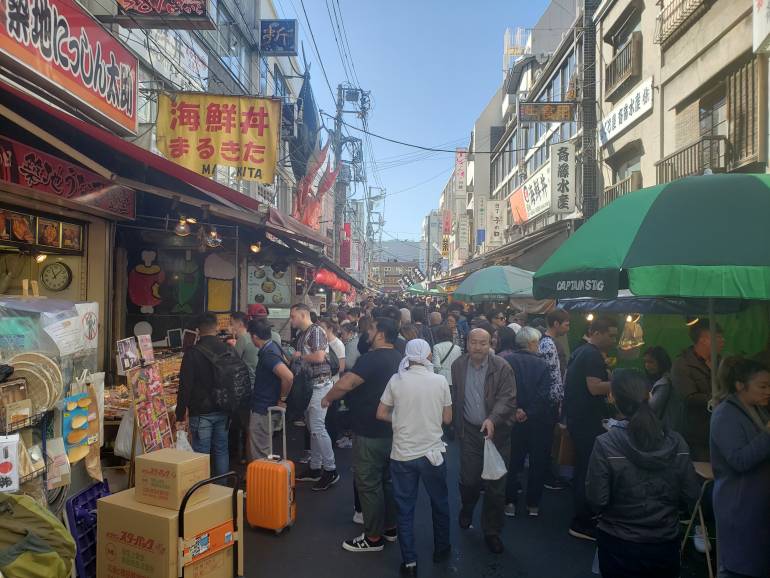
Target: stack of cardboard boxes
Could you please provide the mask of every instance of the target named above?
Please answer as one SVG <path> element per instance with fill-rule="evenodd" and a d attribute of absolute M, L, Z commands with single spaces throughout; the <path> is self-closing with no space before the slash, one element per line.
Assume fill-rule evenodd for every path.
<path fill-rule="evenodd" d="M 187 578 L 231 578 L 243 575 L 243 549 L 242 545 L 243 493 L 239 490 L 234 508 L 232 488 L 209 484 L 195 491 L 187 503 L 184 514 L 183 538 L 179 539 L 179 511 L 184 495 L 195 483 L 209 478 L 209 455 L 164 449 L 136 458 L 136 487 L 101 499 L 98 503 L 98 541 L 97 578 L 173 578 L 183 575 Z M 236 564 L 234 558 L 238 542 Z M 185 573 L 178 572 L 181 565 Z"/>

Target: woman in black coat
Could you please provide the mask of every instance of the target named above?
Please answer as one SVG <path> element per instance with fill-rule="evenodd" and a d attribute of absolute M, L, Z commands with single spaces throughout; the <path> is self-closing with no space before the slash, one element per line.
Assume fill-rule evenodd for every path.
<path fill-rule="evenodd" d="M 639 371 L 623 370 L 612 375 L 611 396 L 624 418 L 612 426 L 608 432 L 597 437 L 589 464 L 586 482 L 586 496 L 591 506 L 599 515 L 597 530 L 598 559 L 602 578 L 676 578 L 680 575 L 679 534 L 679 511 L 682 501 L 693 507 L 699 494 L 699 488 L 687 445 L 680 434 L 665 430 L 649 405 L 649 392 L 647 380 Z"/>
<path fill-rule="evenodd" d="M 723 396 L 711 418 L 710 441 L 711 459 L 715 476 L 713 496 L 719 558 L 719 578 L 738 576 L 767 578 L 770 574 L 770 417 L 767 410 L 770 399 L 770 369 L 755 361 L 728 357 L 723 361 L 719 374 Z"/>

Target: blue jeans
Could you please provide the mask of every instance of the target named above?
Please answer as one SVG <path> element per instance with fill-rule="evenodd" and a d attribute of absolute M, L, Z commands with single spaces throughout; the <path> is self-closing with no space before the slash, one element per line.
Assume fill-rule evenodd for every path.
<path fill-rule="evenodd" d="M 231 418 L 225 413 L 212 413 L 198 416 L 190 416 L 189 420 L 190 436 L 190 442 L 195 452 L 199 453 L 210 454 L 211 458 L 211 475 L 215 476 L 229 472 L 229 461 L 228 432 Z"/>
<path fill-rule="evenodd" d="M 414 529 L 414 515 L 418 494 L 420 478 L 431 501 L 434 539 L 434 552 L 440 552 L 450 547 L 450 515 L 447 484 L 447 471 L 446 460 L 439 466 L 433 466 L 425 457 L 409 461 L 399 461 L 391 460 L 390 465 L 394 497 L 398 511 L 398 534 L 402 558 L 405 564 L 417 562 Z"/>

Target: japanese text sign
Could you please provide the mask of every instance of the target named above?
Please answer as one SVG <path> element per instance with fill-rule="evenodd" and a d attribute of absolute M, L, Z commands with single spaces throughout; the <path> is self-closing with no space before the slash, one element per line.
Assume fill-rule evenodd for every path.
<path fill-rule="evenodd" d="M 455 173 L 454 171 L 455 183 L 457 192 L 465 192 L 467 165 L 467 150 L 462 148 L 457 148 L 455 155 Z"/>
<path fill-rule="evenodd" d="M 444 210 L 442 217 L 442 230 L 443 234 L 447 235 L 452 232 L 452 213 L 448 210 Z"/>
<path fill-rule="evenodd" d="M 116 185 L 85 169 L 21 143 L 7 138 L 0 138 L 0 180 L 20 185 L 46 194 L 73 201 L 98 210 L 111 216 L 127 219 L 135 219 L 135 194 L 133 190 Z"/>
<path fill-rule="evenodd" d="M 3 61 L 18 72 L 78 107 L 95 113 L 114 128 L 125 133 L 135 133 L 137 124 L 136 110 L 138 66 L 138 60 L 73 0 L 0 0 L 0 52 Z"/>
<path fill-rule="evenodd" d="M 766 0 L 755 0 L 753 3 L 753 50 L 755 53 L 762 52 L 767 52 L 770 47 L 770 1 Z"/>
<path fill-rule="evenodd" d="M 518 121 L 522 123 L 527 122 L 569 122 L 574 120 L 574 104 L 567 102 L 532 102 L 526 103 L 524 102 L 519 104 Z"/>
<path fill-rule="evenodd" d="M 297 47 L 297 42 L 298 32 L 296 20 L 260 20 L 260 52 L 265 55 L 276 56 L 295 56 L 298 54 Z"/>
<path fill-rule="evenodd" d="M 167 95 L 160 95 L 157 128 L 157 144 L 160 151 L 169 159 L 197 173 L 207 176 L 215 176 L 217 165 L 237 167 L 237 178 L 269 184 L 273 184 L 281 126 L 281 101 L 276 99 L 224 96 L 205 94 L 179 93 L 172 97 Z"/>
<path fill-rule="evenodd" d="M 551 212 L 555 214 L 568 214 L 575 211 L 576 187 L 577 182 L 576 175 L 576 152 L 574 142 L 564 142 L 551 145 L 550 154 L 551 182 Z"/>
<path fill-rule="evenodd" d="M 603 118 L 599 132 L 600 144 L 605 145 L 628 128 L 640 118 L 653 108 L 653 78 L 649 77 L 634 88 Z"/>
<path fill-rule="evenodd" d="M 544 163 L 534 174 L 532 177 L 525 181 L 521 188 L 527 219 L 530 219 L 547 210 L 551 204 L 551 167 L 552 159 Z"/>
<path fill-rule="evenodd" d="M 211 17 L 211 11 L 208 5 L 208 0 L 118 0 L 119 23 L 127 28 L 170 29 L 215 29 L 215 24 Z"/>
<path fill-rule="evenodd" d="M 449 236 L 448 234 L 444 234 L 442 238 L 441 249 L 440 253 L 443 258 L 447 258 L 449 255 Z"/>
<path fill-rule="evenodd" d="M 490 200 L 486 202 L 486 226 L 485 243 L 486 247 L 490 248 L 502 246 L 504 239 L 504 232 L 506 224 L 506 215 L 505 202 L 498 200 Z"/>

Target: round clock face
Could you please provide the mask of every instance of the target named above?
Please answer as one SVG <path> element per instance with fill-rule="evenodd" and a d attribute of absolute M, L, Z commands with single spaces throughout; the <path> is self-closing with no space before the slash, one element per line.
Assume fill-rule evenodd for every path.
<path fill-rule="evenodd" d="M 72 271 L 65 263 L 59 262 L 54 262 L 44 266 L 41 272 L 41 282 L 48 290 L 57 292 L 65 290 L 72 283 Z"/>

